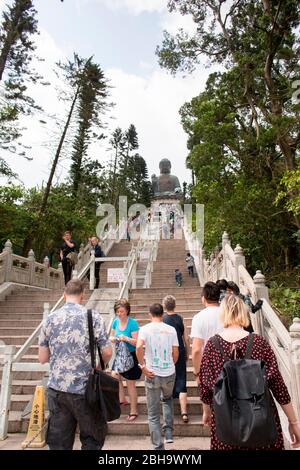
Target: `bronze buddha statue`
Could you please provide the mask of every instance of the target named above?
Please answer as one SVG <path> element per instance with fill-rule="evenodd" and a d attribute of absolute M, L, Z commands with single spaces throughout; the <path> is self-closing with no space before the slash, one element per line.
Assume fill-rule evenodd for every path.
<path fill-rule="evenodd" d="M 179 180 L 177 176 L 171 174 L 171 162 L 166 158 L 161 160 L 159 164 L 160 172 L 160 176 L 152 175 L 152 187 L 155 199 L 163 198 L 172 199 L 180 199 L 181 195 L 181 189 Z"/>

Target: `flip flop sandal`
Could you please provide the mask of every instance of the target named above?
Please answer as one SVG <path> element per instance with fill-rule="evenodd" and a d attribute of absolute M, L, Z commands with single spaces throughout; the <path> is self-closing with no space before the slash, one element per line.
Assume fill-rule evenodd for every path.
<path fill-rule="evenodd" d="M 138 416 L 138 414 L 129 414 L 126 419 L 128 422 L 132 422 L 135 421 Z"/>
<path fill-rule="evenodd" d="M 127 401 L 122 401 L 124 402 L 120 402 L 121 407 L 122 406 L 126 406 L 129 405 L 129 402 Z"/>
<path fill-rule="evenodd" d="M 187 413 L 182 413 L 181 416 L 182 416 L 182 420 L 184 423 L 188 423 L 189 422 L 189 418 Z"/>

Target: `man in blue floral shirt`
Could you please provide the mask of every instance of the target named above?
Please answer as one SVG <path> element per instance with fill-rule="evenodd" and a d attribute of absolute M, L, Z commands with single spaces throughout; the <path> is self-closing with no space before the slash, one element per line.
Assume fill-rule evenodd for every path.
<path fill-rule="evenodd" d="M 76 278 L 67 283 L 64 293 L 66 303 L 63 307 L 49 315 L 44 321 L 39 340 L 39 359 L 42 364 L 50 362 L 50 369 L 47 396 L 50 415 L 47 433 L 47 443 L 52 450 L 67 450 L 73 448 L 77 423 L 79 424 L 81 445 L 83 450 L 99 450 L 103 446 L 107 430 L 105 422 L 97 422 L 93 413 L 87 405 L 85 399 L 85 391 L 91 367 L 91 359 L 89 349 L 89 339 L 87 317 L 87 309 L 82 305 L 84 289 L 83 283 Z M 101 350 L 103 360 L 106 364 L 110 360 L 112 353 L 112 348 L 106 330 L 104 321 L 97 312 L 93 311 L 93 318 L 94 336 Z"/>

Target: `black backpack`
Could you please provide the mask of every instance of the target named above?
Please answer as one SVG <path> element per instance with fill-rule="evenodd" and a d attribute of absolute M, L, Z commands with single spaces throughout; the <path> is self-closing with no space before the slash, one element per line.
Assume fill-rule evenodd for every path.
<path fill-rule="evenodd" d="M 216 433 L 218 440 L 228 445 L 251 448 L 258 448 L 272 445 L 276 442 L 278 435 L 275 420 L 274 410 L 272 406 L 270 393 L 267 382 L 266 370 L 264 361 L 251 359 L 252 347 L 254 338 L 253 334 L 249 334 L 245 357 L 241 359 L 232 359 L 225 355 L 222 345 L 218 336 L 214 336 L 212 340 L 216 348 L 221 352 L 225 359 L 222 370 L 215 384 L 213 395 L 213 407 L 215 416 L 216 428 Z"/>

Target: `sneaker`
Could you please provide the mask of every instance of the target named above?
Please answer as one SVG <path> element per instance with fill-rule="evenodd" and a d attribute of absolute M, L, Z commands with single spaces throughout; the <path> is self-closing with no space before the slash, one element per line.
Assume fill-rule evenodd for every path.
<path fill-rule="evenodd" d="M 171 432 L 167 432 L 169 433 L 166 433 L 165 438 L 165 443 L 168 444 L 175 442 L 173 441 L 173 437 Z"/>

